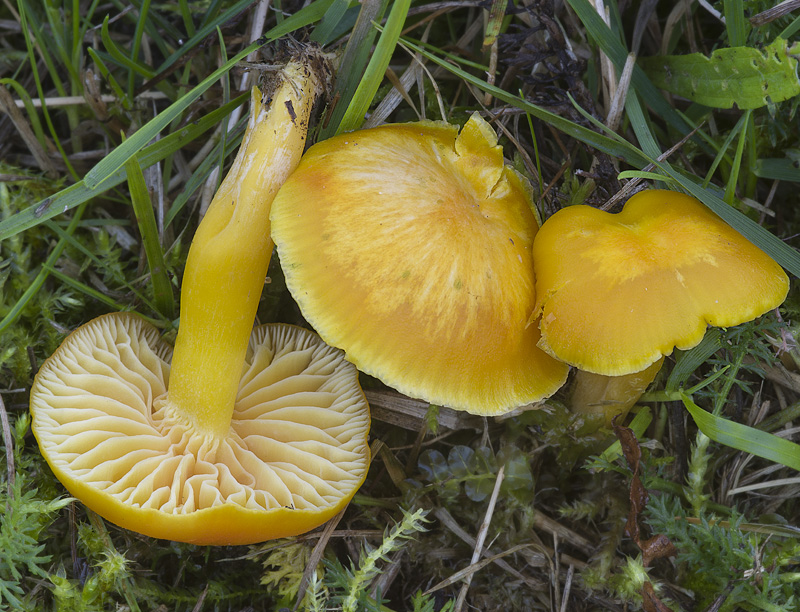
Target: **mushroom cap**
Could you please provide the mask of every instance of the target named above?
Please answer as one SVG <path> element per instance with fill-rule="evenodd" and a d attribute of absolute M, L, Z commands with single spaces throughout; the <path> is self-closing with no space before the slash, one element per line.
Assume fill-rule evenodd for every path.
<path fill-rule="evenodd" d="M 538 349 L 539 329 L 526 323 L 534 308 L 534 280 L 530 249 L 538 227 L 526 181 L 504 163 L 494 130 L 475 114 L 458 134 L 457 127 L 439 122 L 395 124 L 340 135 L 312 146 L 276 196 L 271 213 L 273 239 L 277 246 L 288 287 L 307 320 L 328 343 L 343 349 L 356 367 L 411 397 L 483 415 L 499 414 L 550 395 L 564 383 L 568 369 Z"/>
<path fill-rule="evenodd" d="M 298 327 L 279 324 L 258 327 L 252 334 L 228 437 L 217 441 L 193 433 L 190 424 L 169 413 L 166 401 L 172 348 L 161 340 L 157 329 L 132 314 L 113 314 L 100 317 L 75 330 L 42 366 L 31 390 L 32 427 L 46 461 L 70 493 L 100 515 L 121 526 L 153 537 L 203 544 L 246 544 L 305 532 L 328 520 L 346 505 L 365 478 L 369 462 L 368 433 L 370 423 L 368 405 L 358 383 L 356 369 L 344 360 L 342 352 L 322 343 L 317 334 Z"/>
<path fill-rule="evenodd" d="M 788 279 L 781 267 L 692 196 L 665 190 L 647 190 L 632 196 L 619 214 L 610 214 L 588 206 L 571 206 L 556 213 L 542 225 L 533 246 L 536 277 L 537 308 L 542 336 L 540 346 L 553 356 L 589 372 L 615 376 L 641 371 L 676 348 L 686 350 L 700 343 L 708 325 L 723 327 L 734 326 L 753 319 L 782 304 L 788 291 Z"/>

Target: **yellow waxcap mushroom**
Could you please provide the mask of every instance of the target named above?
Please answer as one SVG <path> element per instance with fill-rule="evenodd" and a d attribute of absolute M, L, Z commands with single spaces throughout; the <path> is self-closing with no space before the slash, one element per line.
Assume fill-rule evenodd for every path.
<path fill-rule="evenodd" d="M 290 290 L 304 315 L 326 342 L 343 349 L 357 367 L 407 395 L 483 415 L 499 414 L 552 394 L 566 380 L 567 367 L 538 350 L 539 330 L 526 324 L 534 306 L 534 281 L 530 247 L 539 225 L 532 210 L 527 182 L 503 163 L 502 150 L 491 127 L 475 113 L 462 130 L 444 123 L 426 122 L 388 125 L 338 136 L 312 146 L 275 198 L 271 215 L 273 235 Z"/>
<path fill-rule="evenodd" d="M 204 544 L 242 544 L 295 535 L 325 522 L 346 505 L 367 474 L 369 411 L 353 365 L 344 360 L 343 352 L 325 345 L 317 335 L 299 327 L 277 324 L 258 327 L 251 336 L 228 433 L 223 437 L 203 437 L 166 401 L 172 351 L 152 326 L 132 314 L 113 314 L 100 317 L 74 331 L 43 365 L 32 388 L 33 431 L 52 470 L 68 490 L 90 508 L 120 526 L 154 537 Z"/>
<path fill-rule="evenodd" d="M 346 505 L 365 478 L 369 461 L 367 404 L 358 385 L 356 368 L 345 362 L 342 353 L 323 344 L 316 335 L 294 327 L 252 329 L 272 249 L 268 219 L 273 196 L 302 156 L 313 104 L 322 89 L 328 71 L 320 53 L 310 48 L 288 63 L 267 95 L 253 89 L 249 122 L 234 163 L 215 196 L 192 241 L 182 283 L 180 323 L 174 350 L 161 342 L 157 331 L 134 315 L 117 314 L 101 317 L 76 330 L 44 364 L 31 389 L 32 426 L 44 456 L 66 488 L 98 513 L 121 526 L 152 536 L 201 544 L 243 544 L 298 534 L 320 525 Z"/>
<path fill-rule="evenodd" d="M 675 349 L 688 349 L 700 343 L 708 325 L 726 327 L 752 320 L 782 303 L 788 291 L 788 278 L 779 265 L 690 195 L 662 190 L 648 190 L 631 197 L 620 214 L 611 214 L 586 206 L 571 206 L 556 213 L 542 225 L 533 246 L 537 300 L 536 315 L 540 316 L 541 348 L 560 359 L 587 372 L 616 376 L 641 371 Z"/>

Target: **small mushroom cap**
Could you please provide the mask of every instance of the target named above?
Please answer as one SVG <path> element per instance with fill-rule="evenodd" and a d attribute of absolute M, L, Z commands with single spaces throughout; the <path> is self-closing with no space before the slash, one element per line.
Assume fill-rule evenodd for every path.
<path fill-rule="evenodd" d="M 354 367 L 344 360 L 342 352 L 322 343 L 315 333 L 290 325 L 266 325 L 253 331 L 228 437 L 217 441 L 192 432 L 192 425 L 169 413 L 166 401 L 171 350 L 151 325 L 130 314 L 114 314 L 100 317 L 74 331 L 43 365 L 36 378 L 31 393 L 32 427 L 46 461 L 69 492 L 103 517 L 123 527 L 154 537 L 203 544 L 242 544 L 299 534 L 320 525 L 344 507 L 365 479 L 369 460 L 368 443 L 369 411 Z"/>
<path fill-rule="evenodd" d="M 388 125 L 341 135 L 312 146 L 277 195 L 272 208 L 272 232 L 290 290 L 306 318 L 327 342 L 342 349 L 358 368 L 408 395 L 477 414 L 499 414 L 552 394 L 565 381 L 567 368 L 537 349 L 539 330 L 526 324 L 535 304 L 531 247 L 538 225 L 531 206 L 527 183 L 504 163 L 494 130 L 475 114 L 458 135 L 456 126 L 431 122 Z"/>
<path fill-rule="evenodd" d="M 788 278 L 779 265 L 690 195 L 662 190 L 648 190 L 631 197 L 620 214 L 611 214 L 586 206 L 572 206 L 561 210 L 545 222 L 538 233 L 533 248 L 536 275 L 537 315 L 541 315 L 542 348 L 556 357 L 589 372 L 615 376 L 641 371 L 674 349 L 688 349 L 700 343 L 708 325 L 726 327 L 749 321 L 782 304 L 788 291 Z"/>

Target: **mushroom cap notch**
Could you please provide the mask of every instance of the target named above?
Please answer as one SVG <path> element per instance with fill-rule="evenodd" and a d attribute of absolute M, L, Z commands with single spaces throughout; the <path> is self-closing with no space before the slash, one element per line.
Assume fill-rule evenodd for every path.
<path fill-rule="evenodd" d="M 171 414 L 166 397 L 172 348 L 160 339 L 157 329 L 132 314 L 113 314 L 100 317 L 74 331 L 40 369 L 31 392 L 32 427 L 47 462 L 69 492 L 104 517 L 121 526 L 150 536 L 200 544 L 242 544 L 299 534 L 321 524 L 345 506 L 365 478 L 369 460 L 368 436 L 369 408 L 358 383 L 356 369 L 344 360 L 342 352 L 322 343 L 315 333 L 293 326 L 277 324 L 258 327 L 252 334 L 228 436 L 220 440 L 193 432 L 193 425 Z"/>
<path fill-rule="evenodd" d="M 537 349 L 539 330 L 526 324 L 535 304 L 531 247 L 538 225 L 531 203 L 528 183 L 505 163 L 493 129 L 476 114 L 461 129 L 439 122 L 395 124 L 343 134 L 312 146 L 277 195 L 271 212 L 272 232 L 289 288 L 307 320 L 327 342 L 342 349 L 357 367 L 409 396 L 478 414 L 499 414 L 550 395 L 565 381 L 567 368 Z"/>
<path fill-rule="evenodd" d="M 665 190 L 647 190 L 632 196 L 619 214 L 610 214 L 588 206 L 571 206 L 556 213 L 543 224 L 532 247 L 535 264 L 537 304 L 534 315 L 540 316 L 541 347 L 555 357 L 588 372 L 614 376 L 641 371 L 676 348 L 686 350 L 700 343 L 708 325 L 726 327 L 749 321 L 780 305 L 788 294 L 788 278 L 780 266 L 692 196 Z"/>

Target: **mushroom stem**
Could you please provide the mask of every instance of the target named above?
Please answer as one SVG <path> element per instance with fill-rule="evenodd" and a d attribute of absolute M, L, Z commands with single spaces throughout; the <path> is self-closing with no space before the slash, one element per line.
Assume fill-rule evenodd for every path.
<path fill-rule="evenodd" d="M 650 366 L 639 372 L 618 376 L 609 376 L 597 374 L 577 369 L 571 391 L 570 400 L 570 407 L 573 412 L 583 414 L 591 418 L 604 419 L 605 425 L 610 427 L 614 417 L 619 416 L 623 419 L 654 379 L 661 368 L 664 358 L 662 357 Z"/>
<path fill-rule="evenodd" d="M 167 401 L 169 410 L 178 418 L 188 419 L 199 430 L 217 439 L 227 435 L 248 345 L 272 250 L 269 216 L 274 195 L 298 163 L 303 152 L 311 109 L 323 86 L 323 81 L 306 54 L 301 59 L 290 61 L 282 72 L 281 81 L 269 98 L 253 87 L 250 120 L 233 166 L 222 183 L 197 231 L 190 248 L 182 284 L 179 332 L 176 339 Z"/>

